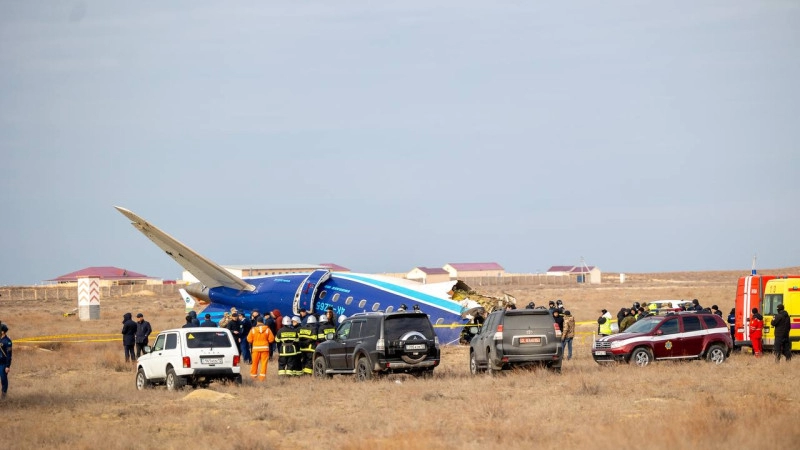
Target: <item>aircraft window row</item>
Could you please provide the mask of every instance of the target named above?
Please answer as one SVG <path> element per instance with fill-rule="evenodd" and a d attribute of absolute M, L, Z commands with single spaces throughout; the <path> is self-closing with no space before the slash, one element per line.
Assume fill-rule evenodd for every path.
<path fill-rule="evenodd" d="M 337 302 L 340 296 L 340 294 L 339 293 L 335 293 L 333 297 L 332 298 L 332 302 Z"/>
<path fill-rule="evenodd" d="M 346 305 L 350 305 L 354 299 L 352 296 L 349 296 L 345 301 L 345 303 Z"/>
<path fill-rule="evenodd" d="M 360 308 L 364 308 L 367 302 L 365 299 L 363 299 L 359 302 L 358 307 Z"/>
<path fill-rule="evenodd" d="M 437 325 L 441 325 L 444 321 L 444 319 L 443 318 L 439 318 L 439 320 L 438 318 L 435 324 Z"/>
<path fill-rule="evenodd" d="M 319 299 L 321 300 L 325 298 L 327 294 L 327 292 L 326 290 L 322 290 L 319 295 Z"/>
<path fill-rule="evenodd" d="M 374 312 L 379 310 L 380 304 L 378 303 L 374 303 L 372 308 L 372 312 L 373 310 Z"/>
<path fill-rule="evenodd" d="M 387 306 L 386 313 L 391 313 L 393 310 L 393 306 L 389 306 L 388 308 Z"/>

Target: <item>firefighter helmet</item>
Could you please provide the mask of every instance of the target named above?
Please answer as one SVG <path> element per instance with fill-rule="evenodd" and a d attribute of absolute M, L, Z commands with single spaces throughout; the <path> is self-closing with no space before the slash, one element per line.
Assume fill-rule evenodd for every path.
<path fill-rule="evenodd" d="M 293 316 L 291 319 L 292 322 L 296 322 L 300 323 L 301 321 L 301 319 L 297 316 Z"/>
<path fill-rule="evenodd" d="M 282 320 L 282 325 L 285 326 L 289 326 L 291 323 L 291 321 L 289 317 L 288 316 L 284 316 Z"/>
<path fill-rule="evenodd" d="M 308 324 L 316 324 L 317 322 L 315 316 L 311 315 L 309 315 L 306 322 Z"/>
<path fill-rule="evenodd" d="M 321 315 L 319 319 L 319 323 L 324 323 L 328 322 L 328 320 L 327 315 Z"/>

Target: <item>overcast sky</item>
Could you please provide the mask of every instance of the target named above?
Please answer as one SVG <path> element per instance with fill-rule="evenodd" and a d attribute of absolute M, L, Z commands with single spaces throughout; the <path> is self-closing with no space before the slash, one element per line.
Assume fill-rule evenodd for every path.
<path fill-rule="evenodd" d="M 687 270 L 748 269 L 755 253 L 761 268 L 800 266 L 800 3 L 793 1 L 566 1 L 419 1 L 385 2 L 339 1 L 169 2 L 0 0 L 0 285 L 33 284 L 90 266 L 115 266 L 166 279 L 179 278 L 182 269 L 130 225 L 112 206 L 125 206 L 219 264 L 337 263 L 359 272 L 405 272 L 416 266 L 440 267 L 451 262 L 498 262 L 510 272 L 540 272 L 552 265 L 578 264 L 581 257 L 605 271 L 640 272 Z"/>

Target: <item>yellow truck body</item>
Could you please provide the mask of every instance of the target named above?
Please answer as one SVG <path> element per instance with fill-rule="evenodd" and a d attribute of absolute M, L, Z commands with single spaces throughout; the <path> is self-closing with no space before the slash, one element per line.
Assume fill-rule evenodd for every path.
<path fill-rule="evenodd" d="M 782 303 L 786 311 L 789 315 L 791 324 L 790 337 L 793 351 L 800 351 L 800 278 L 777 278 L 768 281 L 764 290 L 764 296 L 762 304 L 762 314 L 764 317 L 764 328 L 762 337 L 764 349 L 773 349 L 775 340 L 774 329 L 772 326 L 772 320 L 777 311 L 777 305 Z"/>

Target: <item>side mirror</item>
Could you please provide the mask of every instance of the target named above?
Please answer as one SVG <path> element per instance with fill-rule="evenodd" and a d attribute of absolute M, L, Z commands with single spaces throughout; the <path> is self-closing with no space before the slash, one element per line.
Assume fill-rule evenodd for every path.
<path fill-rule="evenodd" d="M 660 329 L 655 332 L 656 337 L 657 336 L 659 336 L 663 335 L 663 331 Z"/>
<path fill-rule="evenodd" d="M 335 334 L 333 333 L 327 333 L 325 337 L 326 337 L 326 340 L 334 340 L 335 338 Z"/>
<path fill-rule="evenodd" d="M 142 348 L 144 354 L 148 354 L 151 353 L 152 350 L 150 346 L 148 345 L 147 345 Z"/>

